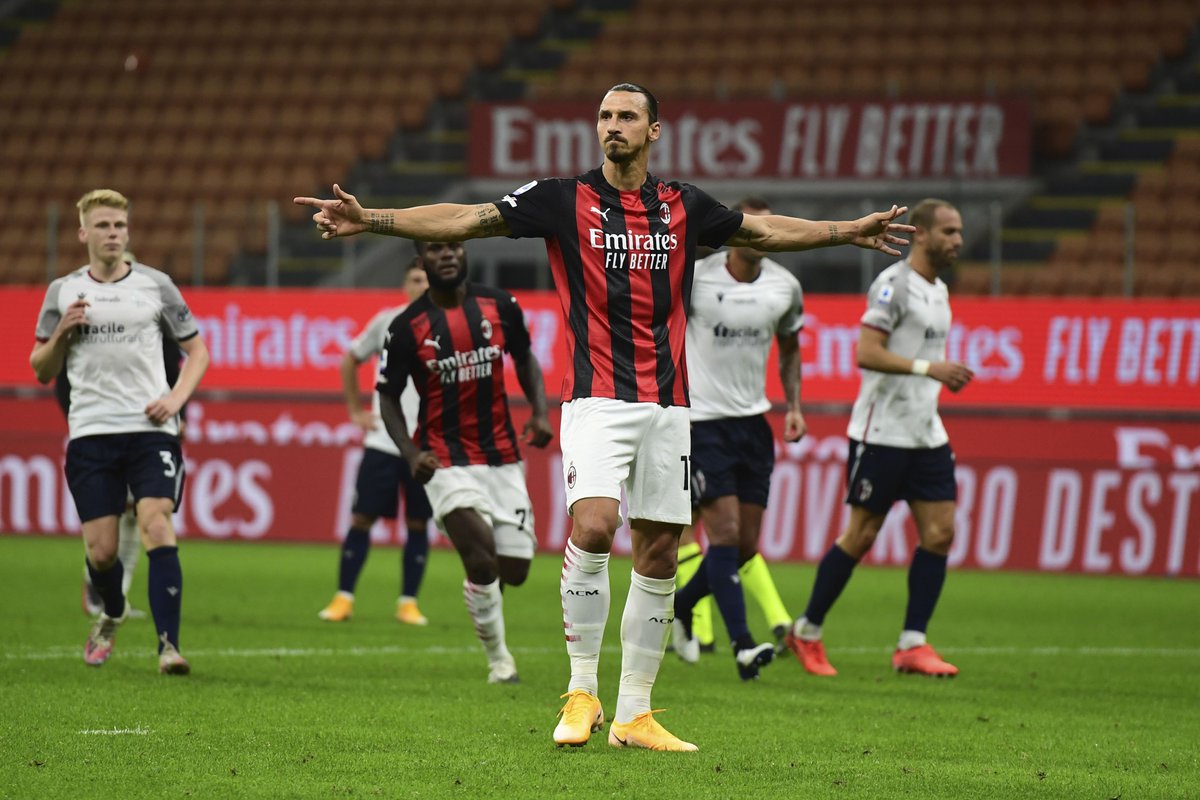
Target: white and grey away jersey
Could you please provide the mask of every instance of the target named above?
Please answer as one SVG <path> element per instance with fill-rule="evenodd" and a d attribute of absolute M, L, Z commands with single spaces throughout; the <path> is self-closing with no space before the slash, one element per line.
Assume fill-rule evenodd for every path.
<path fill-rule="evenodd" d="M 770 410 L 771 404 L 765 393 L 767 359 L 776 334 L 793 335 L 803 327 L 803 299 L 799 281 L 783 266 L 767 258 L 762 259 L 760 275 L 752 282 L 739 282 L 727 270 L 727 252 L 720 251 L 696 262 L 686 337 L 687 368 L 690 386 L 691 419 L 695 421 L 758 415 Z"/>
<path fill-rule="evenodd" d="M 68 420 L 70 438 L 104 434 L 156 431 L 178 434 L 177 418 L 157 427 L 145 414 L 145 406 L 170 392 L 164 367 L 162 343 L 164 332 L 181 342 L 199 334 L 195 320 L 178 289 L 165 273 L 136 262 L 126 276 L 110 284 L 93 279 L 86 265 L 50 283 L 37 323 L 35 337 L 43 342 L 50 338 L 69 306 L 79 298 L 88 302 L 86 325 L 80 328 L 80 336 L 71 344 L 65 359 L 71 393 Z"/>
<path fill-rule="evenodd" d="M 861 324 L 888 334 L 886 348 L 904 358 L 944 361 L 951 317 L 947 285 L 938 277 L 931 283 L 903 260 L 884 270 L 871 285 L 867 297 L 867 309 L 861 317 Z M 926 376 L 885 373 L 863 369 L 859 394 L 853 407 L 848 432 L 850 438 L 864 442 L 904 448 L 934 448 L 946 444 L 948 437 L 938 412 L 938 397 L 943 384 Z"/>
<path fill-rule="evenodd" d="M 376 314 L 352 342 L 349 351 L 360 364 L 378 356 L 384 348 L 387 333 L 392 320 L 408 306 L 403 305 L 385 309 Z M 374 392 L 372 402 L 372 411 L 376 420 L 374 427 L 364 438 L 364 446 L 399 457 L 401 451 L 387 432 L 381 418 L 379 393 Z M 414 384 L 410 379 L 405 387 L 400 399 L 408 433 L 412 436 L 417 424 L 420 399 Z"/>

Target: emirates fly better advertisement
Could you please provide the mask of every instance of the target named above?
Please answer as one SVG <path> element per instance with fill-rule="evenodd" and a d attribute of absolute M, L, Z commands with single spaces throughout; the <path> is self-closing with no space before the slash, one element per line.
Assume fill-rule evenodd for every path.
<path fill-rule="evenodd" d="M 941 395 L 958 464 L 959 516 L 952 563 L 973 568 L 1200 576 L 1200 423 L 1195 415 L 1200 379 L 1200 303 L 1182 301 L 955 299 L 949 357 L 972 365 L 977 379 L 959 395 Z M 378 309 L 404 300 L 378 291 L 325 292 L 185 289 L 185 293 L 214 358 L 191 410 L 186 440 L 187 480 L 179 523 L 184 536 L 234 540 L 337 541 L 344 533 L 362 441 L 340 402 L 338 364 L 353 336 Z M 843 526 L 847 413 L 859 385 L 853 354 L 864 300 L 856 296 L 810 296 L 801 344 L 809 436 L 796 445 L 777 440 L 777 462 L 761 546 L 769 559 L 815 560 Z M 0 355 L 0 529 L 3 535 L 78 534 L 78 520 L 61 470 L 67 427 L 55 403 L 35 382 L 27 360 L 44 288 L 4 289 L 6 347 Z M 554 443 L 546 452 L 526 447 L 527 476 L 542 549 L 560 553 L 570 526 L 563 505 L 561 456 Z M 566 356 L 559 302 L 551 293 L 519 294 L 552 399 L 561 385 Z M 905 507 L 896 506 L 867 563 L 906 564 L 915 540 Z M 373 533 L 379 542 L 398 542 L 404 533 L 385 521 Z M 768 394 L 781 397 L 774 362 L 769 368 Z M 1086 411 L 1063 419 L 1046 409 Z M 628 550 L 628 532 L 620 533 L 616 550 Z M 778 438 L 782 430 L 782 414 L 770 416 Z M 522 396 L 509 367 L 509 392 Z M 370 369 L 361 370 L 364 391 L 371 385 Z M 518 426 L 529 412 L 515 402 Z"/>

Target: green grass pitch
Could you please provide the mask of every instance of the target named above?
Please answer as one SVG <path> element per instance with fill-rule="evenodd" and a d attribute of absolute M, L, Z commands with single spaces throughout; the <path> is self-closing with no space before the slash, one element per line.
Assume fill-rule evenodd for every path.
<path fill-rule="evenodd" d="M 419 630 L 393 621 L 400 551 L 375 547 L 360 582 L 355 619 L 345 624 L 321 623 L 315 615 L 334 591 L 337 547 L 185 541 L 180 551 L 186 584 L 181 649 L 193 664 L 191 677 L 158 676 L 150 622 L 127 622 L 108 665 L 89 669 L 80 658 L 88 624 L 78 605 L 83 548 L 77 539 L 4 536 L 0 538 L 0 798 L 312 797 L 929 798 L 1200 798 L 1200 582 L 952 571 L 930 639 L 963 673 L 954 681 L 896 675 L 888 662 L 903 613 L 905 573 L 894 569 L 861 568 L 827 622 L 827 648 L 841 675 L 829 680 L 805 675 L 790 654 L 766 668 L 758 682 L 741 683 L 725 648 L 692 667 L 667 654 L 653 699 L 667 728 L 700 746 L 699 754 L 667 754 L 613 749 L 599 733 L 583 748 L 557 750 L 550 739 L 568 675 L 557 588 L 561 558 L 539 556 L 527 585 L 505 593 L 509 640 L 520 670 L 520 685 L 487 685 L 486 666 L 463 606 L 460 565 L 453 552 L 435 549 L 420 600 L 431 625 Z M 609 716 L 615 709 L 619 662 L 619 623 L 629 576 L 629 560 L 613 559 L 613 606 L 601 662 L 601 698 Z M 789 610 L 799 614 L 811 583 L 812 565 L 771 566 Z M 135 607 L 146 609 L 144 556 L 132 592 Z M 751 601 L 752 628 L 767 634 Z"/>

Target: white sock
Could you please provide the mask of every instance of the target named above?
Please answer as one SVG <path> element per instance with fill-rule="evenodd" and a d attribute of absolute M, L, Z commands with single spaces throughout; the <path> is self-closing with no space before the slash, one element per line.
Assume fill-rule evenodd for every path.
<path fill-rule="evenodd" d="M 598 695 L 598 662 L 604 631 L 610 609 L 610 589 L 607 568 L 610 555 L 583 551 L 568 540 L 566 547 L 560 582 L 560 589 L 566 645 L 571 665 L 571 675 L 568 691 L 583 689 L 594 695 Z"/>
<path fill-rule="evenodd" d="M 898 649 L 905 650 L 921 646 L 926 644 L 926 632 L 906 630 L 901 632 L 898 645 Z"/>
<path fill-rule="evenodd" d="M 801 617 L 794 622 L 793 631 L 793 635 L 802 640 L 807 641 L 820 641 L 822 637 L 822 626 L 814 624 L 808 621 L 806 617 Z"/>
<path fill-rule="evenodd" d="M 499 661 L 511 660 L 511 655 L 507 649 L 505 641 L 505 625 L 503 615 L 503 597 L 500 587 L 500 582 L 498 578 L 491 583 L 484 585 L 475 584 L 465 579 L 463 585 L 464 597 L 468 611 L 475 627 L 477 636 L 484 648 L 489 664 Z"/>
<path fill-rule="evenodd" d="M 127 596 L 133 579 L 133 575 L 142 547 L 136 516 L 133 510 L 129 509 L 120 516 L 119 521 L 118 557 L 123 567 L 122 592 Z"/>
<path fill-rule="evenodd" d="M 354 601 L 354 595 L 353 593 L 340 590 L 336 591 L 336 596 L 341 597 L 352 602 Z"/>
<path fill-rule="evenodd" d="M 673 605 L 675 590 L 674 578 L 659 579 L 646 577 L 632 571 L 630 588 L 623 614 L 621 630 L 622 664 L 619 692 L 614 720 L 623 724 L 629 723 L 637 715 L 651 710 L 650 695 L 663 657 L 673 618 Z"/>

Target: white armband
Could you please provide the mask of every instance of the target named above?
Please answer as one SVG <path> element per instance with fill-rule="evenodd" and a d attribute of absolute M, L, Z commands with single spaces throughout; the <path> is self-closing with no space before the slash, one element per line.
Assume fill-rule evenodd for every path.
<path fill-rule="evenodd" d="M 913 375 L 927 376 L 930 368 L 930 361 L 923 359 L 913 359 L 911 371 Z"/>

